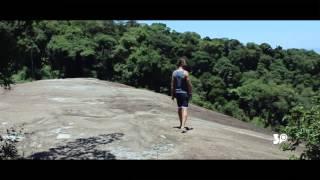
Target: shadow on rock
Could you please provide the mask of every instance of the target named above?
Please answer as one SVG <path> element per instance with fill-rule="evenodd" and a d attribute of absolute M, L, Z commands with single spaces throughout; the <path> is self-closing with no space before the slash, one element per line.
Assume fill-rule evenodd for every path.
<path fill-rule="evenodd" d="M 100 145 L 105 145 L 121 139 L 120 138 L 125 135 L 122 133 L 114 133 L 110 134 L 105 134 L 94 137 L 76 139 L 75 141 L 69 142 L 65 145 L 57 146 L 59 147 L 49 149 L 49 151 L 41 152 L 36 153 L 30 156 L 28 159 L 43 160 L 90 160 L 88 159 L 97 160 L 109 160 L 116 159 L 116 156 L 108 151 L 103 150 L 99 150 L 96 148 Z"/>

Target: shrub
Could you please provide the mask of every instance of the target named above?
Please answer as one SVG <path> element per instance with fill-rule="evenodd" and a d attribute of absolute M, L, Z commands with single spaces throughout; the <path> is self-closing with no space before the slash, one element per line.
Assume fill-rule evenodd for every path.
<path fill-rule="evenodd" d="M 9 85 L 14 84 L 14 82 L 11 77 L 6 77 L 1 74 L 1 71 L 0 73 L 0 86 L 5 88 L 6 89 L 11 89 L 11 86 Z"/>
<path fill-rule="evenodd" d="M 251 123 L 258 127 L 259 127 L 263 128 L 265 125 L 264 121 L 265 123 L 265 120 L 260 117 L 254 117 L 251 121 Z"/>
<path fill-rule="evenodd" d="M 243 121 L 247 121 L 246 115 L 245 114 L 241 108 L 240 110 L 238 103 L 235 101 L 231 101 L 227 103 L 226 104 L 226 105 L 222 107 L 222 112 L 223 112 L 228 115 L 232 116 Z"/>
<path fill-rule="evenodd" d="M 283 132 L 287 134 L 289 138 L 287 143 L 286 143 L 281 147 L 285 151 L 289 150 L 294 151 L 301 143 L 305 144 L 305 148 L 303 152 L 300 156 L 300 159 L 320 160 L 320 110 L 319 99 L 316 104 L 310 109 L 303 106 L 298 106 L 292 109 L 289 115 L 285 116 L 284 120 L 290 123 L 287 126 L 283 128 Z"/>
<path fill-rule="evenodd" d="M 44 65 L 40 71 L 41 77 L 43 79 L 54 79 L 59 78 L 59 71 L 57 70 L 52 70 L 52 69 L 49 65 L 45 65 L 45 67 Z"/>
<path fill-rule="evenodd" d="M 18 151 L 16 145 L 19 141 L 21 139 L 22 131 L 23 130 L 20 130 L 18 131 L 13 128 L 9 128 L 11 129 L 7 129 L 7 131 L 6 135 L 0 135 L 0 160 L 9 160 L 18 159 L 22 157 L 18 154 Z"/>
<path fill-rule="evenodd" d="M 14 82 L 19 83 L 29 81 L 31 81 L 31 79 L 28 74 L 28 68 L 25 66 L 15 74 L 12 77 Z"/>

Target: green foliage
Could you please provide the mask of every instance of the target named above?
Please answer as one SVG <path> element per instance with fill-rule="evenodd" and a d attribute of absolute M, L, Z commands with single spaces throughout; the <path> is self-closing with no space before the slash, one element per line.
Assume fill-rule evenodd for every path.
<path fill-rule="evenodd" d="M 199 76 L 205 72 L 210 72 L 210 70 L 212 66 L 213 60 L 211 56 L 206 52 L 202 51 L 197 51 L 193 53 L 192 52 L 192 57 L 188 62 L 191 67 L 192 65 L 192 68 L 194 75 Z"/>
<path fill-rule="evenodd" d="M 57 70 L 52 70 L 50 66 L 46 65 L 43 67 L 42 67 L 41 71 L 40 71 L 42 79 L 55 79 L 59 78 L 59 71 Z"/>
<path fill-rule="evenodd" d="M 94 55 L 95 51 L 93 50 L 96 48 L 97 44 L 93 42 L 90 38 L 86 36 L 82 30 L 78 27 L 74 27 L 70 26 L 71 27 L 66 28 L 64 33 L 60 35 L 53 36 L 47 46 L 48 50 L 52 52 L 53 53 L 64 53 L 69 57 L 73 59 L 78 55 L 86 57 L 92 55 Z"/>
<path fill-rule="evenodd" d="M 262 117 L 265 121 L 265 126 L 272 125 L 270 126 L 282 125 L 281 122 L 282 117 L 295 105 L 296 99 L 296 94 L 293 88 L 288 85 L 282 84 L 284 85 L 278 85 L 272 82 L 266 83 L 259 79 L 257 80 L 249 80 L 244 82 L 242 86 L 232 90 L 231 92 L 236 94 L 239 98 L 240 106 L 250 118 L 257 116 Z"/>
<path fill-rule="evenodd" d="M 20 83 L 24 82 L 31 81 L 31 79 L 29 75 L 28 68 L 25 66 L 15 74 L 12 77 L 14 81 L 15 82 Z"/>
<path fill-rule="evenodd" d="M 3 87 L 5 88 L 3 89 L 11 89 L 11 84 L 15 83 L 14 82 L 12 78 L 5 74 L 1 73 L 0 74 L 0 86 Z"/>
<path fill-rule="evenodd" d="M 294 150 L 301 144 L 305 144 L 305 151 L 301 154 L 300 159 L 305 159 L 320 160 L 320 105 L 319 96 L 315 100 L 314 105 L 310 108 L 306 108 L 303 106 L 297 106 L 290 111 L 290 114 L 285 116 L 283 120 L 288 122 L 288 126 L 287 126 L 281 130 L 289 136 L 289 142 L 283 146 L 283 150 Z"/>
<path fill-rule="evenodd" d="M 0 21 L 0 74 L 0 86 L 4 86 L 4 88 L 10 88 L 10 84 L 14 83 L 13 82 L 11 77 L 13 73 L 13 67 L 14 59 L 17 58 L 17 52 L 14 50 L 17 49 L 17 33 L 19 30 L 20 26 L 22 26 L 19 21 Z"/>
<path fill-rule="evenodd" d="M 240 119 L 244 121 L 248 121 L 248 120 L 243 110 L 239 108 L 238 102 L 233 100 L 225 104 L 225 106 L 224 106 L 222 111 L 226 114 L 234 117 L 238 119 Z"/>
<path fill-rule="evenodd" d="M 241 77 L 241 73 L 239 68 L 231 63 L 229 59 L 225 57 L 221 57 L 214 66 L 213 69 L 213 73 L 222 78 L 226 86 L 230 88 L 238 86 Z"/>
<path fill-rule="evenodd" d="M 251 121 L 251 123 L 258 127 L 262 127 L 261 128 L 265 127 L 264 120 L 263 118 L 259 117 L 254 117 Z"/>
<path fill-rule="evenodd" d="M 197 105 L 202 106 L 202 107 L 207 106 L 207 107 L 210 106 L 208 102 L 207 104 L 205 100 L 203 100 L 203 99 L 199 94 L 195 93 L 193 93 L 191 103 L 193 103 Z"/>
<path fill-rule="evenodd" d="M 20 139 L 23 135 L 22 129 L 18 130 L 14 128 L 10 128 L 9 130 L 8 128 L 6 134 L 2 135 L 0 133 L 0 160 L 11 160 L 20 159 L 23 158 L 19 155 L 17 147 L 17 143 L 19 142 L 19 137 Z"/>

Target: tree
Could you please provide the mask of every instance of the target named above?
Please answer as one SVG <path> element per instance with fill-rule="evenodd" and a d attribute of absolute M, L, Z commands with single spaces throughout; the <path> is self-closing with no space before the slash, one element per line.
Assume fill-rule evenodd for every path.
<path fill-rule="evenodd" d="M 231 52 L 230 53 L 228 57 L 231 60 L 232 64 L 233 64 L 239 67 L 241 71 L 256 70 L 260 55 L 259 51 L 258 51 L 254 49 L 239 49 Z"/>
<path fill-rule="evenodd" d="M 223 103 L 224 99 L 224 96 L 226 92 L 226 90 L 225 85 L 223 81 L 220 77 L 214 76 L 211 74 L 207 72 L 200 77 L 200 80 L 202 84 L 202 89 L 206 92 L 205 96 L 207 101 L 213 103 L 217 100 L 220 99 Z"/>
<path fill-rule="evenodd" d="M 188 62 L 188 64 L 191 68 L 192 66 L 192 73 L 193 71 L 194 75 L 199 76 L 203 73 L 205 72 L 209 72 L 212 67 L 213 62 L 214 64 L 214 59 L 210 57 L 210 56 L 207 52 L 201 51 L 197 51 L 193 53 L 192 54 L 192 55 Z"/>
<path fill-rule="evenodd" d="M 266 43 L 262 43 L 260 46 L 261 49 L 263 53 L 269 56 L 273 57 L 274 55 L 274 51 L 270 45 Z"/>
<path fill-rule="evenodd" d="M 239 105 L 237 101 L 233 100 L 228 102 L 227 102 L 223 108 L 222 107 L 222 111 L 226 114 L 242 120 L 247 121 L 247 117 L 243 111 L 243 110 L 239 108 Z"/>
<path fill-rule="evenodd" d="M 263 67 L 265 69 L 269 71 L 271 70 L 270 67 L 270 66 L 274 60 L 273 59 L 272 57 L 268 55 L 262 54 L 260 57 L 259 62 Z"/>
<path fill-rule="evenodd" d="M 115 48 L 118 42 L 115 38 L 109 35 L 100 33 L 96 33 L 94 37 L 94 40 L 97 45 L 96 49 L 95 50 L 95 56 L 96 60 L 93 66 L 95 70 L 97 73 L 97 77 L 100 79 L 111 80 L 113 76 L 114 54 Z"/>
<path fill-rule="evenodd" d="M 210 40 L 204 40 L 200 42 L 200 49 L 206 52 L 211 56 L 216 59 L 220 58 L 223 55 L 224 51 L 224 41 L 221 39 L 214 39 Z"/>
<path fill-rule="evenodd" d="M 121 81 L 137 87 L 144 87 L 157 91 L 155 92 L 160 92 L 161 87 L 168 87 L 170 84 L 171 71 L 173 68 L 166 59 L 162 58 L 158 52 L 154 50 L 150 51 L 150 48 L 143 46 L 141 46 L 129 56 L 125 64 L 119 64 L 115 67 L 115 71 L 122 75 Z"/>
<path fill-rule="evenodd" d="M 60 34 L 53 36 L 47 46 L 49 53 L 50 60 L 54 65 L 52 66 L 57 66 L 64 74 L 64 76 L 71 77 L 80 77 L 88 74 L 88 69 L 93 64 L 87 61 L 90 61 L 91 57 L 95 56 L 95 50 L 98 46 L 96 42 L 93 41 L 93 39 L 87 36 L 80 27 L 72 24 L 68 25 L 70 26 L 65 26 L 64 31 Z"/>
<path fill-rule="evenodd" d="M 14 22 L 0 22 L 0 49 L 1 47 L 0 56 L 0 85 L 6 87 L 4 88 L 9 88 L 12 83 L 11 76 L 12 72 L 11 68 L 14 56 L 14 49 L 16 46 L 15 38 L 14 33 L 14 26 L 13 28 Z"/>
<path fill-rule="evenodd" d="M 148 30 L 148 36 L 146 39 L 146 43 L 149 45 L 153 45 L 151 46 L 155 49 L 157 49 L 161 52 L 160 53 L 168 57 L 172 52 L 173 48 L 177 45 L 176 44 L 172 39 L 170 35 L 170 30 L 165 24 L 157 23 L 153 23 Z"/>
<path fill-rule="evenodd" d="M 199 34 L 192 32 L 183 32 L 185 33 L 178 34 L 177 45 L 174 50 L 176 52 L 176 56 L 184 56 L 188 57 L 188 58 L 192 56 L 192 52 L 197 51 L 199 47 L 199 43 L 201 40 L 201 38 Z"/>
<path fill-rule="evenodd" d="M 278 85 L 272 82 L 267 83 L 267 84 L 260 79 L 256 80 L 252 79 L 245 82 L 242 86 L 232 90 L 233 93 L 236 93 L 239 98 L 239 104 L 241 109 L 243 109 L 247 116 L 249 116 L 251 119 L 256 116 L 259 116 L 265 119 L 265 127 L 269 126 L 274 127 L 281 124 L 281 119 L 288 113 L 291 108 L 295 106 L 296 100 L 296 93 L 293 88 L 287 85 Z"/>
<path fill-rule="evenodd" d="M 240 69 L 232 64 L 231 63 L 229 59 L 225 57 L 221 57 L 214 66 L 213 69 L 213 73 L 223 79 L 223 80 L 226 85 L 226 87 L 230 88 L 238 86 L 240 80 L 241 74 Z"/>
<path fill-rule="evenodd" d="M 223 42 L 225 42 L 224 45 L 224 50 L 225 56 L 229 56 L 229 53 L 233 51 L 238 49 L 243 48 L 243 46 L 239 41 L 234 39 L 230 39 L 230 40 L 227 39 Z"/>
<path fill-rule="evenodd" d="M 320 158 L 320 105 L 319 96 L 314 98 L 314 105 L 310 108 L 306 108 L 303 106 L 297 106 L 290 111 L 290 114 L 284 117 L 284 121 L 286 121 L 290 124 L 281 131 L 289 136 L 289 140 L 282 146 L 284 151 L 290 150 L 294 150 L 301 144 L 305 144 L 305 148 L 303 152 L 300 156 L 300 159 L 304 159 L 319 160 Z"/>
<path fill-rule="evenodd" d="M 29 29 L 31 22 L 27 21 L 0 21 L 0 49 L 1 47 L 0 56 L 0 85 L 5 87 L 6 88 L 10 88 L 10 84 L 14 83 L 12 79 L 12 75 L 15 73 L 16 69 L 15 69 L 18 63 L 18 60 L 21 55 L 21 52 L 19 48 L 18 40 L 25 30 Z"/>
<path fill-rule="evenodd" d="M 270 76 L 269 78 L 273 80 L 275 82 L 280 84 L 282 82 L 286 79 L 288 79 L 287 77 L 291 75 L 289 70 L 286 68 L 281 59 L 276 59 L 270 66 Z"/>

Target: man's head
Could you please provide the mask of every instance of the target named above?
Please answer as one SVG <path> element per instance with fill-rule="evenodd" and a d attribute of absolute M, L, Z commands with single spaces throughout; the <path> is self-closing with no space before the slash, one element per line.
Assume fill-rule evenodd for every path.
<path fill-rule="evenodd" d="M 180 67 L 185 67 L 187 65 L 186 60 L 187 62 L 187 58 L 186 57 L 182 57 L 178 59 L 177 66 Z"/>

